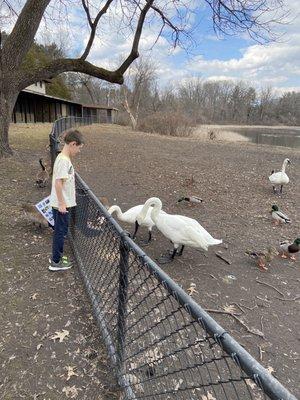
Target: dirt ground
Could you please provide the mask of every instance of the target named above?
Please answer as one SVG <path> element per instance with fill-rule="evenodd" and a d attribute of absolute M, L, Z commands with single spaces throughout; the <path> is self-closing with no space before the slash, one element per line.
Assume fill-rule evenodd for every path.
<path fill-rule="evenodd" d="M 97 196 L 106 196 L 110 204 L 117 204 L 124 210 L 154 196 L 160 197 L 166 212 L 181 214 L 195 218 L 216 238 L 223 239 L 224 244 L 210 249 L 205 255 L 193 249 L 186 249 L 182 257 L 162 267 L 185 291 L 195 283 L 196 293 L 192 296 L 203 308 L 220 312 L 232 304 L 244 326 L 229 315 L 212 312 L 213 317 L 258 360 L 296 396 L 300 396 L 299 385 L 299 294 L 299 259 L 295 262 L 275 258 L 267 272 L 261 272 L 245 253 L 246 249 L 259 250 L 269 245 L 277 245 L 281 239 L 294 239 L 300 236 L 300 181 L 298 169 L 300 152 L 286 148 L 259 146 L 245 142 L 209 141 L 192 138 L 171 138 L 131 131 L 123 127 L 104 125 L 83 128 L 87 143 L 75 164 L 79 172 Z M 20 211 L 21 202 L 28 201 L 36 202 L 48 194 L 49 189 L 37 189 L 34 185 L 35 174 L 38 170 L 38 157 L 45 155 L 50 125 L 37 127 L 19 125 L 12 128 L 12 142 L 16 152 L 14 158 L 1 161 L 0 170 L 1 181 L 0 252 L 0 302 L 4 311 L 0 316 L 1 331 L 0 336 L 0 399 L 18 399 L 111 399 L 116 398 L 115 383 L 109 376 L 109 364 L 91 316 L 91 312 L 75 269 L 61 275 L 50 274 L 47 269 L 51 246 L 51 233 L 47 230 L 41 232 L 26 222 Z M 267 178 L 272 169 L 279 169 L 285 156 L 293 161 L 288 173 L 291 181 L 281 197 L 273 194 Z M 154 259 L 170 248 L 170 243 L 155 229 L 153 243 L 144 250 Z M 274 228 L 268 211 L 275 202 L 292 218 L 292 224 Z M 196 206 L 176 202 L 182 196 L 197 195 L 203 199 L 203 203 Z M 61 343 L 51 337 L 64 330 L 70 332 Z M 214 255 L 218 249 L 230 262 L 230 266 Z M 256 335 L 257 331 L 262 331 L 264 338 Z M 147 235 L 141 230 L 139 237 Z"/>
<path fill-rule="evenodd" d="M 14 157 L 0 161 L 0 238 L 0 373 L 0 399 L 7 400 L 60 400 L 67 399 L 110 400 L 119 398 L 116 382 L 112 379 L 106 352 L 99 339 L 99 333 L 93 321 L 91 310 L 76 269 L 61 273 L 52 273 L 47 270 L 51 247 L 52 234 L 49 229 L 41 230 L 25 220 L 20 210 L 22 202 L 37 202 L 49 194 L 49 188 L 39 189 L 34 185 L 36 174 L 38 170 L 38 157 L 47 156 L 45 149 L 48 139 L 50 125 L 30 126 L 18 125 L 12 127 L 12 143 L 16 152 Z"/>
<path fill-rule="evenodd" d="M 84 128 L 87 144 L 78 161 L 79 172 L 97 196 L 106 196 L 110 205 L 118 204 L 123 211 L 134 205 L 141 204 L 149 197 L 156 196 L 162 200 L 165 211 L 195 218 L 216 238 L 223 238 L 224 245 L 212 248 L 204 255 L 194 249 L 186 249 L 182 256 L 171 264 L 163 265 L 163 269 L 180 285 L 186 290 L 195 283 L 197 292 L 193 297 L 205 309 L 222 311 L 227 306 L 232 305 L 247 327 L 240 324 L 229 315 L 212 313 L 213 317 L 226 329 L 259 361 L 294 394 L 299 396 L 299 334 L 300 330 L 299 309 L 300 297 L 299 284 L 300 280 L 299 257 L 296 262 L 275 258 L 267 272 L 261 272 L 251 258 L 244 254 L 246 250 L 262 250 L 270 245 L 277 246 L 280 240 L 286 239 L 293 240 L 300 235 L 300 179 L 298 169 L 300 162 L 300 152 L 287 148 L 259 146 L 245 142 L 200 141 L 195 138 L 173 138 L 130 131 L 126 128 L 104 126 Z M 292 164 L 288 171 L 290 182 L 282 196 L 274 195 L 268 179 L 272 169 L 280 170 L 284 157 L 290 157 Z M 155 229 L 153 243 L 144 250 L 154 259 L 170 248 L 170 243 Z M 291 224 L 274 228 L 269 211 L 275 203 L 293 219 Z M 182 196 L 197 195 L 203 199 L 203 203 L 196 206 L 176 202 Z M 224 257 L 231 261 L 230 266 L 214 255 L 217 250 L 221 250 Z M 262 331 L 264 338 L 247 331 Z M 132 227 L 122 225 L 132 232 Z M 146 237 L 147 233 L 142 231 L 142 236 Z"/>

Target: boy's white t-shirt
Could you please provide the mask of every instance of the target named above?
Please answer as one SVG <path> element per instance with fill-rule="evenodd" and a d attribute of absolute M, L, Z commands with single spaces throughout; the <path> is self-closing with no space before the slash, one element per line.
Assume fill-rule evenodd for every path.
<path fill-rule="evenodd" d="M 64 180 L 62 188 L 62 193 L 67 207 L 72 207 L 76 206 L 75 181 L 75 177 L 74 168 L 69 157 L 61 153 L 57 157 L 55 161 L 53 169 L 52 186 L 50 198 L 50 205 L 55 208 L 59 208 L 59 204 L 55 187 L 55 181 L 58 179 L 62 179 Z"/>

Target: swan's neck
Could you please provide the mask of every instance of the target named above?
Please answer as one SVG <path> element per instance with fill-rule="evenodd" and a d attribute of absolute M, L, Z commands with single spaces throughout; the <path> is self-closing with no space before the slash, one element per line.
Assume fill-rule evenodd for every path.
<path fill-rule="evenodd" d="M 142 220 L 146 217 L 148 210 L 150 206 L 153 206 L 153 209 L 151 213 L 151 219 L 156 223 L 157 218 L 162 208 L 162 204 L 160 200 L 161 199 L 155 198 L 149 198 L 144 205 L 140 214 L 142 219 Z"/>
<path fill-rule="evenodd" d="M 119 206 L 115 205 L 113 206 L 111 206 L 108 211 L 111 215 L 115 212 L 116 212 L 118 220 L 122 220 L 123 216 L 123 214 Z"/>
<path fill-rule="evenodd" d="M 161 202 L 155 202 L 157 203 L 152 203 L 153 208 L 151 214 L 151 218 L 156 224 L 157 220 L 157 219 L 162 208 L 162 206 Z"/>
<path fill-rule="evenodd" d="M 39 159 L 39 162 L 43 171 L 45 171 L 46 168 L 45 167 L 43 163 L 42 159 Z"/>
<path fill-rule="evenodd" d="M 284 160 L 282 167 L 282 172 L 285 172 L 287 164 L 286 160 L 285 162 Z"/>

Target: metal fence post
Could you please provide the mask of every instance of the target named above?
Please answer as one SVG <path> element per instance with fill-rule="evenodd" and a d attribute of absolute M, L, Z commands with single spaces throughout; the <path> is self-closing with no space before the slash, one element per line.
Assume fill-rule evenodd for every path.
<path fill-rule="evenodd" d="M 129 266 L 128 262 L 129 254 L 129 248 L 126 242 L 122 236 L 119 248 L 120 253 L 119 272 L 118 304 L 118 311 L 117 334 L 117 357 L 118 363 L 117 367 L 118 371 L 118 375 L 121 376 L 124 374 L 124 361 L 125 342 L 126 320 L 127 308 L 128 286 L 128 274 Z"/>
<path fill-rule="evenodd" d="M 55 146 L 54 139 L 51 133 L 50 132 L 49 139 L 50 152 L 51 162 L 51 168 L 53 169 L 54 164 L 56 156 L 56 151 Z"/>

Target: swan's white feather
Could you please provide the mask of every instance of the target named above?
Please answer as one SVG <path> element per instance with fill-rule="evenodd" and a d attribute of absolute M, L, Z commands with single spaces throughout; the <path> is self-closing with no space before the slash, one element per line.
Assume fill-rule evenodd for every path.
<path fill-rule="evenodd" d="M 272 173 L 269 177 L 269 181 L 271 182 L 273 186 L 277 185 L 281 185 L 288 184 L 289 182 L 289 178 L 285 171 L 286 167 L 290 162 L 290 161 L 287 157 L 283 162 L 281 171 Z"/>
<path fill-rule="evenodd" d="M 279 185 L 288 184 L 289 182 L 289 178 L 285 172 L 280 171 L 280 172 L 273 173 L 273 174 L 269 176 L 269 178 L 270 182 L 274 185 Z"/>
<path fill-rule="evenodd" d="M 215 239 L 195 220 L 191 218 L 179 215 L 173 215 L 161 212 L 161 201 L 157 198 L 152 198 L 147 200 L 141 213 L 138 217 L 138 221 L 141 222 L 143 215 L 148 210 L 149 204 L 153 205 L 153 208 L 151 212 L 151 217 L 162 234 L 172 241 L 176 249 L 180 245 L 184 245 L 196 248 L 200 248 L 207 250 L 209 246 L 214 245 L 221 244 L 222 240 Z"/>

